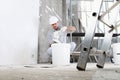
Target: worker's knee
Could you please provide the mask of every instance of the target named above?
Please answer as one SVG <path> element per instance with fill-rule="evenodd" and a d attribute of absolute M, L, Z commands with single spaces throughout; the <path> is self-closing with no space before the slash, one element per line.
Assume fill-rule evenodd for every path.
<path fill-rule="evenodd" d="M 75 42 L 71 42 L 71 46 L 72 46 L 76 47 L 76 43 Z"/>
<path fill-rule="evenodd" d="M 52 48 L 50 48 L 52 47 L 48 48 L 47 53 L 49 56 L 52 56 Z"/>
<path fill-rule="evenodd" d="M 70 50 L 73 51 L 74 51 L 75 47 L 76 47 L 76 43 L 75 42 L 71 42 L 70 44 L 71 46 Z"/>

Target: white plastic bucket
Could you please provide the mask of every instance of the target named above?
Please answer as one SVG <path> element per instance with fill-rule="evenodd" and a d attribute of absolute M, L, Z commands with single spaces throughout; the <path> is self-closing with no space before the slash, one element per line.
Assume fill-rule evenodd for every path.
<path fill-rule="evenodd" d="M 113 55 L 113 59 L 115 64 L 120 64 L 120 43 L 114 43 L 113 45 L 112 43 Z"/>
<path fill-rule="evenodd" d="M 53 65 L 69 65 L 70 63 L 70 44 L 64 43 L 59 43 L 55 44 L 52 44 L 52 61 Z"/>

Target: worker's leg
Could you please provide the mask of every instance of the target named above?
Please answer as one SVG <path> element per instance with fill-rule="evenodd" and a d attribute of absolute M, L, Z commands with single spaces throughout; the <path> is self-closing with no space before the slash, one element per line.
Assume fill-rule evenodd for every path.
<path fill-rule="evenodd" d="M 52 48 L 50 48 L 52 47 L 48 48 L 47 53 L 49 56 L 49 60 L 52 64 Z"/>
<path fill-rule="evenodd" d="M 50 46 L 47 51 L 47 54 L 50 56 L 52 56 L 52 48 Z"/>
<path fill-rule="evenodd" d="M 70 45 L 71 46 L 70 49 L 71 55 L 74 50 L 76 46 L 76 43 L 75 42 L 71 42 Z"/>
<path fill-rule="evenodd" d="M 75 49 L 76 45 L 76 43 L 75 42 L 71 42 L 70 45 L 70 63 L 73 63 L 74 61 L 74 59 L 72 55 L 71 55 Z"/>

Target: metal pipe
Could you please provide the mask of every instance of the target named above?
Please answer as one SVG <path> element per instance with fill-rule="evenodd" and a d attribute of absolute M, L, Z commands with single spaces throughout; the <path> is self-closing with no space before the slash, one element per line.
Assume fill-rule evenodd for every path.
<path fill-rule="evenodd" d="M 72 0 L 70 0 L 70 26 L 72 26 Z M 70 32 L 70 42 L 72 42 L 72 32 Z"/>
<path fill-rule="evenodd" d="M 102 18 L 114 8 L 120 3 L 120 0 L 118 0 L 113 6 L 109 8 L 106 12 L 101 15 L 101 19 Z"/>

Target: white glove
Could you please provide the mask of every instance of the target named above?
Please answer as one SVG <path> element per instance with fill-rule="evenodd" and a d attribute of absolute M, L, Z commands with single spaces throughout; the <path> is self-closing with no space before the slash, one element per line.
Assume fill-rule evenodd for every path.
<path fill-rule="evenodd" d="M 62 32 L 65 32 L 67 29 L 67 27 L 63 27 L 59 30 Z"/>

